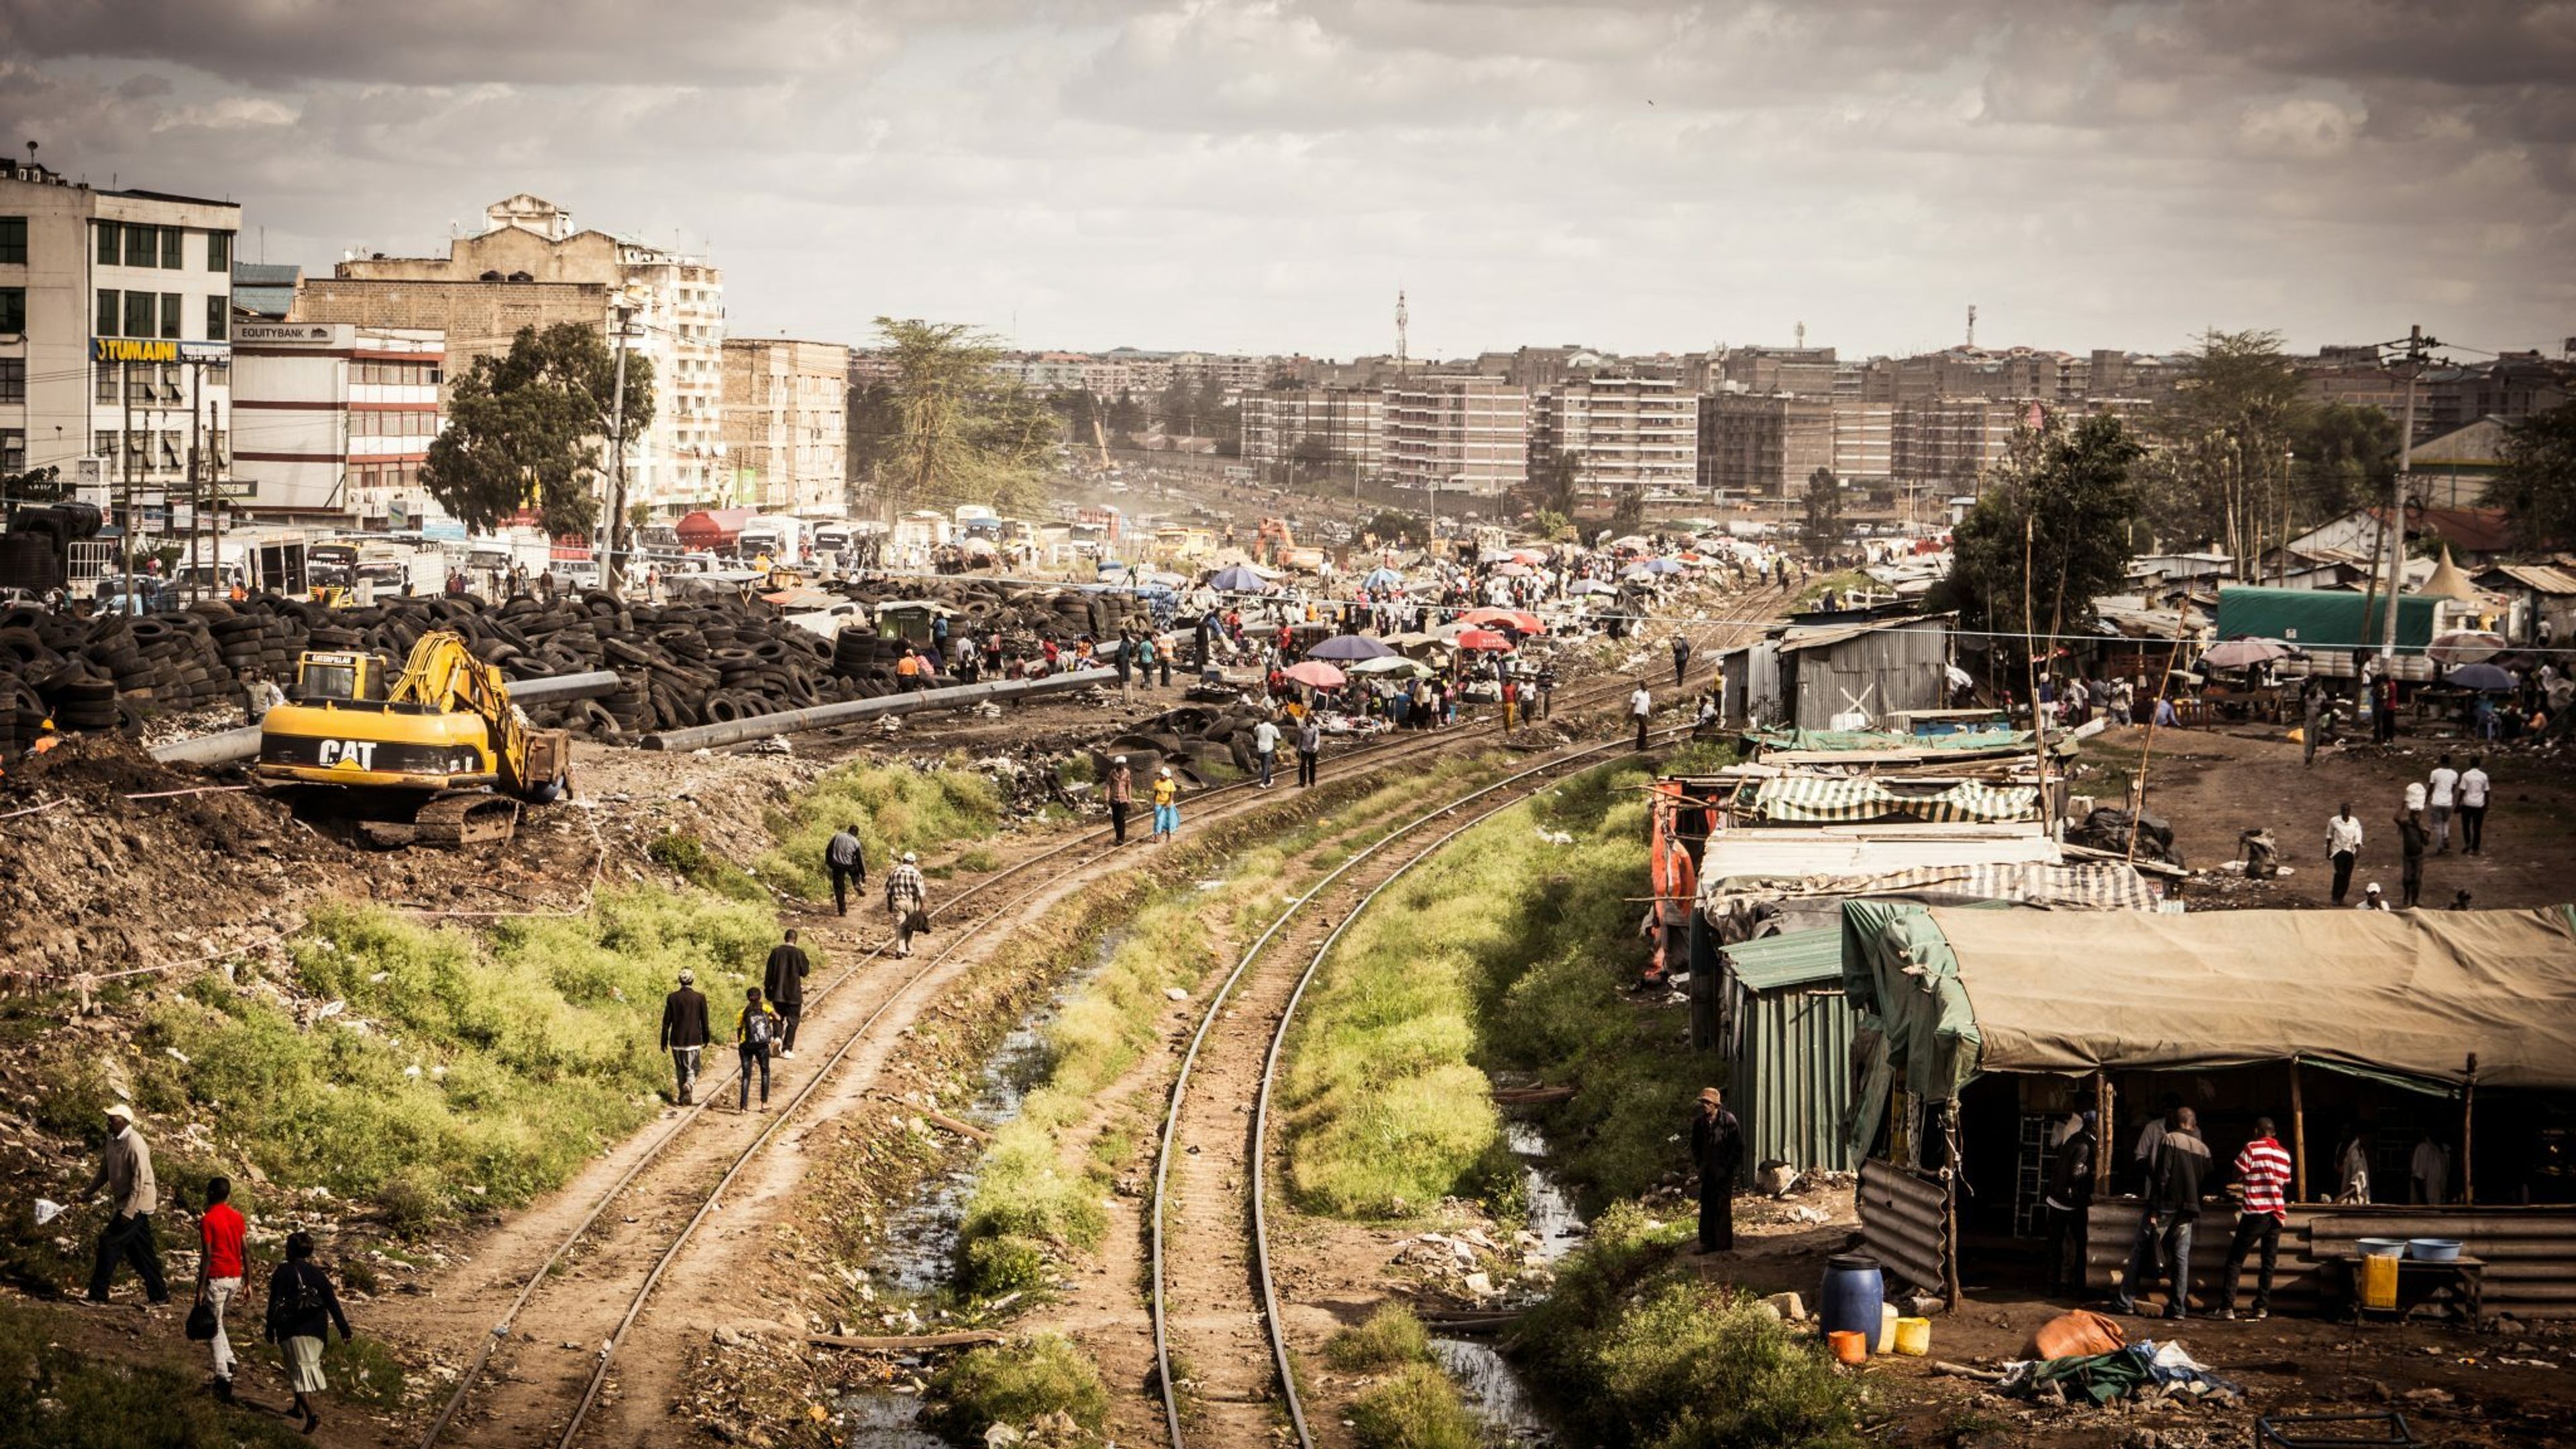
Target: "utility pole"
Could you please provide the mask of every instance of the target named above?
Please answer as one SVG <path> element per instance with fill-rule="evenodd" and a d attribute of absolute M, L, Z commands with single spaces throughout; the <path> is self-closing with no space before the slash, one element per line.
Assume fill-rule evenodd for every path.
<path fill-rule="evenodd" d="M 615 307 L 614 374 L 612 401 L 612 467 L 610 516 L 607 532 L 609 558 L 604 575 L 604 583 L 612 595 L 622 599 L 626 566 L 626 485 L 623 399 L 626 370 L 626 345 L 631 308 L 622 296 Z"/>
<path fill-rule="evenodd" d="M 2417 382 L 2430 349 L 2440 344 L 2415 324 L 2405 344 L 2408 367 L 2402 425 L 2400 463 L 2394 476 L 2387 520 L 2389 568 L 2388 600 L 2380 652 L 2384 668 L 2392 668 L 2398 633 L 2399 600 L 2402 593 L 2405 568 L 2405 509 L 2411 475 L 2412 442 L 2416 415 Z"/>
<path fill-rule="evenodd" d="M 187 466 L 187 490 L 190 506 L 188 538 L 189 593 L 192 600 L 202 597 L 199 580 L 200 555 L 198 534 L 201 521 L 200 475 L 203 395 L 202 384 L 202 366 L 192 365 L 190 369 L 191 420 Z"/>
<path fill-rule="evenodd" d="M 134 516 L 134 482 L 135 440 L 132 426 L 133 406 L 130 361 L 119 359 L 118 370 L 121 412 L 119 445 L 120 459 L 120 500 L 118 506 L 121 570 L 129 610 L 134 586 L 133 564 Z"/>

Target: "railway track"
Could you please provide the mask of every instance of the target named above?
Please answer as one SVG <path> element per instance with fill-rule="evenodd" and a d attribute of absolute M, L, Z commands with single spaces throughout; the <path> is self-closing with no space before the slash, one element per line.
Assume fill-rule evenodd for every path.
<path fill-rule="evenodd" d="M 503 1382 L 529 1403 L 490 1408 L 485 1422 L 513 1442 L 575 1446 L 602 1402 L 620 1351 L 672 1267 L 756 1161 L 901 1003 L 986 930 L 1113 855 L 1109 829 L 1089 830 L 995 872 L 941 903 L 943 914 L 977 903 L 975 920 L 950 929 L 947 946 L 890 982 L 868 969 L 888 960 L 888 943 L 879 943 L 807 993 L 808 1023 L 855 985 L 873 982 L 880 994 L 776 1110 L 765 1114 L 755 1132 L 744 1118 L 725 1117 L 732 1138 L 719 1152 L 674 1153 L 706 1136 L 708 1106 L 739 1081 L 738 1067 L 702 1076 L 698 1104 L 684 1109 L 603 1189 L 526 1275 L 481 1339 L 443 1406 L 418 1441 L 422 1449 L 446 1443 L 480 1390 L 493 1397 L 492 1362 L 508 1345 L 596 1344 L 586 1367 L 534 1377 L 514 1371 Z M 1373 772 L 1492 740 L 1482 728 L 1470 727 L 1393 735 L 1327 756 L 1337 780 L 1355 768 Z M 1633 680 L 1611 674 L 1598 683 L 1559 692 L 1558 705 L 1572 713 L 1622 701 Z M 579 1274 L 576 1256 L 587 1246 L 610 1264 L 624 1297 Z M 1258 796 L 1247 780 L 1190 796 L 1193 811 L 1218 797 Z M 525 1332 L 532 1308 L 560 1308 L 543 1335 Z M 1509 778 L 1527 779 L 1579 756 L 1561 753 L 1556 760 Z M 568 1399 L 570 1414 L 559 1419 L 544 1406 Z M 1580 749 L 1585 757 L 1615 748 L 1613 741 Z M 703 1181 L 717 1160 L 724 1165 L 711 1188 Z M 1469 796 L 1424 819 L 1455 812 Z M 610 1222 L 613 1207 L 633 1207 Z"/>

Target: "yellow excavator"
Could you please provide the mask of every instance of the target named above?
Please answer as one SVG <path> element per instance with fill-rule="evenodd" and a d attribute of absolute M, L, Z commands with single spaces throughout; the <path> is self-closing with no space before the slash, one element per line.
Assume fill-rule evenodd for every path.
<path fill-rule="evenodd" d="M 300 655 L 294 701 L 271 708 L 262 719 L 257 776 L 278 784 L 339 787 L 391 803 L 409 819 L 362 819 L 362 829 L 380 843 L 480 844 L 510 839 L 521 802 L 548 804 L 570 791 L 570 742 L 567 730 L 537 730 L 511 702 L 502 672 L 474 656 L 458 634 L 437 630 L 420 637 L 399 675 L 389 680 L 387 658 L 370 652 L 309 650 Z"/>

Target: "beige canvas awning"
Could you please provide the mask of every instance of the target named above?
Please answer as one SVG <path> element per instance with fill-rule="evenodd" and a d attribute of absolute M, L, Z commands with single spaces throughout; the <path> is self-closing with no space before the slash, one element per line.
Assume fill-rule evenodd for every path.
<path fill-rule="evenodd" d="M 2298 1057 L 2343 1062 L 2440 1081 L 2459 1081 L 2473 1052 L 2481 1085 L 2576 1089 L 2576 936 L 2568 909 L 2463 912 L 2225 911 L 2166 916 L 1934 908 L 1930 914 L 1950 947 L 1982 1042 L 1978 1070 L 2080 1073 L 2098 1068 L 2166 1070 L 2236 1066 Z"/>

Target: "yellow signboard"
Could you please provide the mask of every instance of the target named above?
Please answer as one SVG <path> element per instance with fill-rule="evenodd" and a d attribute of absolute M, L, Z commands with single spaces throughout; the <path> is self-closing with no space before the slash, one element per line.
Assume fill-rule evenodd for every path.
<path fill-rule="evenodd" d="M 94 337 L 92 343 L 92 357 L 94 362 L 139 363 L 170 363 L 178 361 L 180 356 L 180 342 L 174 339 L 130 339 Z"/>

